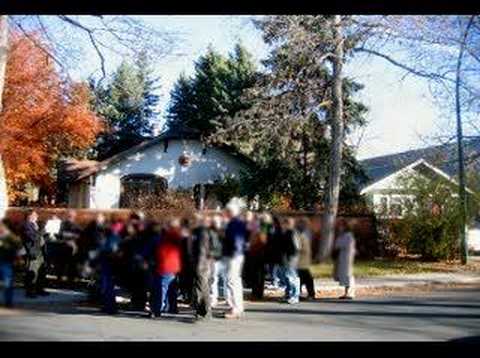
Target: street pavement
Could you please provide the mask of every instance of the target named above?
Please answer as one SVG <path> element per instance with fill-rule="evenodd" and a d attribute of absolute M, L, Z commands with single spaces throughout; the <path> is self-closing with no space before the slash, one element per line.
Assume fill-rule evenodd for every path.
<path fill-rule="evenodd" d="M 466 285 L 459 287 L 412 294 L 407 292 L 388 297 L 359 298 L 353 301 L 346 301 L 325 298 L 293 305 L 289 305 L 272 300 L 265 302 L 247 302 L 245 319 L 230 321 L 220 318 L 221 311 L 216 310 L 213 320 L 194 323 L 191 310 L 183 306 L 179 315 L 153 320 L 134 312 L 126 312 L 114 317 L 102 315 L 97 308 L 89 307 L 75 301 L 80 297 L 71 291 L 58 291 L 52 296 L 65 295 L 70 298 L 53 303 L 53 298 L 44 298 L 43 303 L 23 305 L 15 311 L 0 310 L 0 340 L 41 341 L 47 340 L 114 341 L 162 341 L 208 340 L 219 341 L 303 341 L 307 340 L 391 341 L 440 341 L 480 337 L 480 285 Z"/>

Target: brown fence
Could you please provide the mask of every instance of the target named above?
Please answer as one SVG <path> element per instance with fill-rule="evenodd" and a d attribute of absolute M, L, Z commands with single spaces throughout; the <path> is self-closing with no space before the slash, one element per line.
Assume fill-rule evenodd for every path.
<path fill-rule="evenodd" d="M 353 229 L 356 238 L 358 255 L 362 258 L 371 258 L 378 255 L 378 234 L 375 216 L 370 214 L 359 215 L 339 215 L 337 219 L 343 219 L 350 223 Z M 102 210 L 90 209 L 75 209 L 79 225 L 83 226 L 95 219 L 96 215 L 102 212 L 109 221 L 114 218 L 127 219 L 134 210 L 126 209 L 106 209 Z M 191 216 L 193 212 L 187 211 L 182 209 L 174 210 L 149 210 L 145 211 L 146 218 L 162 222 L 176 216 L 185 217 Z M 12 207 L 7 210 L 6 218 L 13 230 L 17 231 L 24 220 L 26 214 L 30 208 L 22 208 Z M 55 215 L 61 219 L 65 218 L 69 209 L 63 208 L 33 208 L 38 213 L 40 222 L 43 222 Z M 286 216 L 299 217 L 319 218 L 322 214 L 317 212 L 296 211 L 273 212 L 273 214 L 282 217 Z M 206 213 L 213 213 L 213 211 L 206 211 Z"/>

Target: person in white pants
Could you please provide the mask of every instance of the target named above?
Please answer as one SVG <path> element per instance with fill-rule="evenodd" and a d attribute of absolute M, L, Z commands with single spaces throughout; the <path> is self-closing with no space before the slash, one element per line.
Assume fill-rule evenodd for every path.
<path fill-rule="evenodd" d="M 225 314 L 225 318 L 229 319 L 242 317 L 244 311 L 242 273 L 247 233 L 247 229 L 245 223 L 240 218 L 241 208 L 237 203 L 232 203 L 226 206 L 231 218 L 225 230 L 225 238 L 223 250 L 226 267 L 228 302 L 231 308 L 229 312 Z"/>
<path fill-rule="evenodd" d="M 227 281 L 227 301 L 232 311 L 226 314 L 226 318 L 238 318 L 243 314 L 244 310 L 243 293 L 242 272 L 244 259 L 244 255 L 234 255 L 236 256 L 227 259 L 226 261 Z"/>

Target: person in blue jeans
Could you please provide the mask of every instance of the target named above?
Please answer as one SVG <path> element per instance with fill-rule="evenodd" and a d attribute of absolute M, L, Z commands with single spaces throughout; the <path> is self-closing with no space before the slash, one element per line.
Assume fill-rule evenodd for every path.
<path fill-rule="evenodd" d="M 285 298 L 287 303 L 291 304 L 295 304 L 299 303 L 300 293 L 300 280 L 298 274 L 298 266 L 300 243 L 295 230 L 295 222 L 293 218 L 286 218 L 283 222 L 284 229 L 282 243 L 282 262 L 281 266 L 282 278 L 285 284 Z"/>
<path fill-rule="evenodd" d="M 14 281 L 14 262 L 22 245 L 20 239 L 13 235 L 4 223 L 0 221 L 0 278 L 3 282 L 4 286 L 4 303 L 6 307 L 13 307 Z"/>
<path fill-rule="evenodd" d="M 153 300 L 152 311 L 153 315 L 157 317 L 161 315 L 161 313 L 177 313 L 178 310 L 177 305 L 177 296 L 176 298 L 177 289 L 176 274 L 164 274 L 162 275 L 156 275 L 154 278 L 153 292 L 153 296 L 159 298 Z"/>
<path fill-rule="evenodd" d="M 178 313 L 177 300 L 177 291 L 178 289 L 177 276 L 181 271 L 182 267 L 182 235 L 180 222 L 177 218 L 170 221 L 167 229 L 162 233 L 156 242 L 154 250 L 155 263 L 154 274 L 153 296 L 151 314 L 152 318 L 160 317 L 162 313 Z"/>
<path fill-rule="evenodd" d="M 99 243 L 99 255 L 100 277 L 100 288 L 102 300 L 102 311 L 108 314 L 114 314 L 117 312 L 117 308 L 115 296 L 115 289 L 114 270 L 115 256 L 117 252 L 120 239 L 118 235 L 111 230 L 105 230 L 105 235 L 102 235 Z"/>

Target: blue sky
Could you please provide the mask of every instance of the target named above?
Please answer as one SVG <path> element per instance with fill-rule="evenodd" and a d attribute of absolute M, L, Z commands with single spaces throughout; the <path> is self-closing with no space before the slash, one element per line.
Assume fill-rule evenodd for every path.
<path fill-rule="evenodd" d="M 445 117 L 432 103 L 432 98 L 425 83 L 412 77 L 402 78 L 402 73 L 381 59 L 359 57 L 347 66 L 347 73 L 366 86 L 360 97 L 370 109 L 367 117 L 369 123 L 363 131 L 355 133 L 350 140 L 355 143 L 362 137 L 357 155 L 359 159 L 412 149 L 436 143 L 429 136 L 452 124 L 453 120 Z M 258 62 L 268 54 L 268 49 L 262 40 L 261 35 L 253 26 L 247 16 L 144 16 L 143 20 L 156 27 L 179 33 L 182 40 L 178 43 L 177 50 L 181 55 L 173 55 L 155 62 L 157 73 L 161 78 L 162 109 L 168 102 L 170 89 L 182 71 L 190 75 L 193 69 L 193 63 L 206 49 L 210 45 L 225 54 L 232 50 L 235 43 L 240 39 Z M 90 73 L 94 67 L 98 67 L 94 54 L 88 54 L 89 61 L 80 66 L 74 71 L 75 77 L 84 77 Z M 112 56 L 107 59 L 109 69 L 114 69 L 121 59 Z"/>

